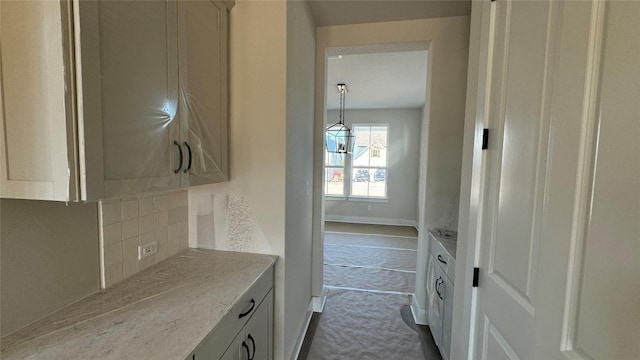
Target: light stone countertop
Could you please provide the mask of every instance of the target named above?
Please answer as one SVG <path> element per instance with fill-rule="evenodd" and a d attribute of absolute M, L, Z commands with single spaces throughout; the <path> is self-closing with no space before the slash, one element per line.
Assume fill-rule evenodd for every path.
<path fill-rule="evenodd" d="M 211 250 L 187 249 L 107 289 L 89 296 L 2 338 L 2 351 L 1 356 L 2 360 L 25 359 L 83 359 L 159 359 L 182 360 L 188 356 L 259 277 L 275 263 L 277 256 Z"/>
<path fill-rule="evenodd" d="M 454 260 L 456 258 L 457 242 L 457 232 L 453 231 L 446 231 L 444 232 L 436 230 L 430 230 L 429 232 L 435 237 L 437 241 L 441 243 L 445 249 Z"/>

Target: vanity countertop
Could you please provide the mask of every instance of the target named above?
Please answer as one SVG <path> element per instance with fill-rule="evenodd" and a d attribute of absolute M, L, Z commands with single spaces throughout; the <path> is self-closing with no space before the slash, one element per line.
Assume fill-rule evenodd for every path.
<path fill-rule="evenodd" d="M 89 296 L 2 338 L 2 351 L 1 356 L 3 360 L 22 359 L 119 359 L 185 359 L 230 310 L 234 304 L 266 271 L 271 271 L 277 256 L 211 250 L 187 249 L 109 288 Z"/>
<path fill-rule="evenodd" d="M 451 258 L 456 259 L 457 239 L 457 232 L 453 231 L 447 231 L 435 230 L 433 231 L 429 231 L 437 241 L 441 243 L 446 251 L 447 251 Z"/>

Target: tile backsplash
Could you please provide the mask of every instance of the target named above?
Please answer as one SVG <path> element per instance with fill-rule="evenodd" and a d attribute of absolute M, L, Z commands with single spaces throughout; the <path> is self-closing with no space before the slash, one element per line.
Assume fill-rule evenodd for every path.
<path fill-rule="evenodd" d="M 185 189 L 166 193 L 142 195 L 138 197 L 100 201 L 101 230 L 101 242 L 102 286 L 107 287 L 132 275 L 143 269 L 156 263 L 174 254 L 188 246 L 188 194 Z M 157 241 L 157 252 L 138 261 L 138 246 L 152 243 Z"/>

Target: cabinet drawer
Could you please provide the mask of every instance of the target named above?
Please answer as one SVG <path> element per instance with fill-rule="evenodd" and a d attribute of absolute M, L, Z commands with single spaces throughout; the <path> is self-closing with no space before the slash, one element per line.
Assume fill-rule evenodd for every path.
<path fill-rule="evenodd" d="M 438 264 L 450 279 L 454 282 L 455 274 L 455 258 L 451 256 L 440 241 L 431 233 L 429 233 L 430 241 L 429 248 L 430 246 L 430 252 Z"/>
<path fill-rule="evenodd" d="M 259 307 L 269 292 L 273 285 L 273 265 L 255 282 L 251 288 L 240 297 L 233 306 L 230 312 L 226 314 L 210 333 L 201 343 L 196 350 L 196 354 L 206 354 L 206 356 L 201 356 L 198 358 L 215 359 L 219 359 L 225 352 L 236 336 L 246 324 Z M 192 357 L 187 358 L 192 360 Z"/>

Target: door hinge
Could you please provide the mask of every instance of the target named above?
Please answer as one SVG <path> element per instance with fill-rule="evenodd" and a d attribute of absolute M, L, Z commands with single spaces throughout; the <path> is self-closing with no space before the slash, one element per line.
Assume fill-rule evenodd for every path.
<path fill-rule="evenodd" d="M 473 287 L 478 287 L 479 275 L 479 268 L 477 267 L 476 266 L 473 270 Z"/>
<path fill-rule="evenodd" d="M 489 133 L 489 129 L 485 128 L 484 130 L 483 128 L 482 145 L 482 150 L 484 150 L 488 149 Z"/>

